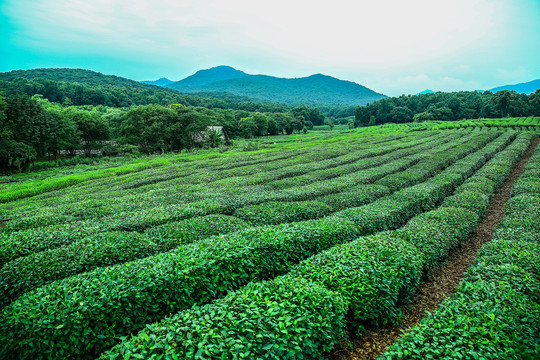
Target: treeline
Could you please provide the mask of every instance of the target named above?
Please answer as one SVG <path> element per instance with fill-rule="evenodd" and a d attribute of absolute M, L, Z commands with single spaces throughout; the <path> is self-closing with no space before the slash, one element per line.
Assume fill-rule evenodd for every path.
<path fill-rule="evenodd" d="M 89 84 L 76 82 L 57 81 L 43 78 L 28 79 L 21 77 L 16 77 L 11 80 L 0 80 L 0 92 L 10 95 L 21 94 L 32 96 L 36 94 L 42 95 L 47 100 L 67 105 L 81 106 L 86 105 L 116 107 L 126 107 L 137 105 L 157 104 L 164 105 L 178 103 L 190 106 L 265 112 L 281 112 L 289 110 L 289 106 L 280 104 L 256 102 L 248 98 L 229 94 L 207 93 L 202 96 L 189 95 L 151 85 L 139 86 L 137 82 L 130 85 L 115 85 L 107 83 L 93 83 Z"/>
<path fill-rule="evenodd" d="M 291 110 L 293 106 L 278 103 L 257 101 L 249 97 L 220 92 L 205 92 L 189 94 L 181 93 L 176 90 L 143 83 L 112 75 L 105 75 L 94 71 L 79 69 L 34 69 L 30 70 L 19 70 L 0 73 L 0 91 L 7 95 L 24 94 L 31 96 L 38 94 L 52 102 L 75 106 L 90 105 L 96 106 L 100 105 L 112 107 L 126 107 L 137 105 L 160 104 L 160 105 L 179 104 L 217 109 L 243 110 L 253 112 L 286 112 Z M 328 118 L 343 118 L 354 115 L 355 106 L 330 104 L 321 103 L 316 105 Z"/>
<path fill-rule="evenodd" d="M 51 102 L 42 95 L 11 94 L 4 97 L 0 92 L 0 169 L 15 169 L 20 171 L 26 169 L 38 158 L 49 156 L 58 162 L 61 154 L 74 155 L 82 150 L 87 156 L 97 153 L 110 156 L 126 153 L 142 152 L 146 154 L 168 152 L 203 146 L 215 146 L 223 141 L 221 134 L 207 134 L 201 139 L 200 133 L 207 130 L 207 126 L 222 126 L 227 139 L 241 137 L 246 138 L 284 133 L 288 134 L 323 124 L 325 117 L 320 110 L 303 106 L 282 112 L 252 112 L 244 110 L 222 109 L 214 109 L 176 104 L 165 106 L 154 104 L 143 105 L 121 108 L 98 105 L 75 106 L 65 102 L 62 104 Z"/>
<path fill-rule="evenodd" d="M 355 126 L 378 125 L 388 123 L 402 123 L 435 120 L 449 121 L 467 119 L 536 116 L 540 115 L 540 89 L 530 95 L 505 90 L 494 93 L 487 91 L 482 93 L 478 92 L 464 92 L 444 93 L 440 92 L 427 94 L 401 96 L 399 97 L 383 99 L 364 106 L 357 107 L 355 111 Z"/>

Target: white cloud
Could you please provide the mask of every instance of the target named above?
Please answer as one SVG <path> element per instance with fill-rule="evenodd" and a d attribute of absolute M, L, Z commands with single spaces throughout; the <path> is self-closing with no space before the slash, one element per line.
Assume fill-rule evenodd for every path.
<path fill-rule="evenodd" d="M 520 66 L 518 59 L 513 58 L 495 68 L 497 57 L 503 56 L 505 46 L 517 46 L 513 41 L 518 29 L 508 30 L 509 14 L 513 20 L 519 13 L 514 2 L 507 0 L 456 0 L 452 1 L 418 0 L 357 1 L 339 0 L 324 3 L 302 0 L 279 0 L 258 2 L 243 0 L 218 1 L 214 0 L 8 0 L 3 9 L 16 25 L 21 43 L 51 51 L 83 55 L 89 53 L 129 61 L 148 62 L 147 75 L 130 75 L 137 78 L 167 75 L 177 79 L 202 68 L 228 63 L 248 72 L 290 77 L 303 76 L 318 72 L 358 81 L 368 81 L 375 90 L 388 93 L 400 92 L 396 85 L 444 87 L 458 86 L 443 77 L 461 79 L 461 84 L 486 83 L 495 76 L 502 81 L 509 77 L 534 73 L 529 63 L 519 74 L 513 71 Z M 169 73 L 157 74 L 154 70 L 169 68 Z M 424 74 L 425 79 L 413 74 Z"/>

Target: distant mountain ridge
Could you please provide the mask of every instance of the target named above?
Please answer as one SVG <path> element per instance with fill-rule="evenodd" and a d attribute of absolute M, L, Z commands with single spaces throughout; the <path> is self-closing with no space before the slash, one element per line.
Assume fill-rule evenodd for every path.
<path fill-rule="evenodd" d="M 154 81 L 141 81 L 141 82 L 146 84 L 155 85 L 163 87 L 165 87 L 170 84 L 174 83 L 175 82 L 164 77 Z"/>
<path fill-rule="evenodd" d="M 490 89 L 489 91 L 493 92 L 505 90 L 514 91 L 521 93 L 529 94 L 533 93 L 537 90 L 540 89 L 540 79 L 539 79 L 531 81 L 517 84 L 500 86 L 495 88 Z"/>
<path fill-rule="evenodd" d="M 425 90 L 415 94 L 416 95 L 426 94 L 435 93 L 433 90 L 427 89 Z"/>
<path fill-rule="evenodd" d="M 172 87 L 186 87 L 206 85 L 215 82 L 228 80 L 232 79 L 249 77 L 250 76 L 242 71 L 240 71 L 228 66 L 221 65 L 210 69 L 202 70 L 197 71 L 196 73 L 182 80 L 175 82 Z"/>
<path fill-rule="evenodd" d="M 255 100 L 282 103 L 293 105 L 339 104 L 344 105 L 362 105 L 388 97 L 353 82 L 338 79 L 327 75 L 317 74 L 301 78 L 281 78 L 265 75 L 251 75 L 228 66 L 218 66 L 213 68 L 199 71 L 184 79 L 165 86 L 186 93 L 213 92 L 225 92 L 241 96 L 246 96 Z"/>

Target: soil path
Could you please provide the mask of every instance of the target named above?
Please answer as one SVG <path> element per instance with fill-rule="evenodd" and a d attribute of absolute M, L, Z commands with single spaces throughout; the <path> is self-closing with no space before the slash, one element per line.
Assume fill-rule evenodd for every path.
<path fill-rule="evenodd" d="M 488 213 L 478 226 L 476 230 L 462 245 L 451 252 L 447 260 L 433 272 L 433 278 L 420 284 L 414 300 L 404 310 L 404 318 L 400 326 L 376 327 L 365 329 L 362 334 L 357 336 L 351 335 L 349 339 L 349 345 L 342 344 L 326 357 L 331 360 L 344 360 L 375 359 L 384 352 L 384 350 L 398 339 L 404 330 L 416 326 L 427 313 L 437 309 L 443 300 L 454 293 L 456 288 L 472 262 L 476 258 L 477 252 L 481 246 L 492 239 L 495 228 L 503 218 L 506 203 L 510 197 L 510 192 L 515 182 L 521 175 L 528 160 L 532 155 L 540 139 L 536 138 L 531 145 L 525 155 L 516 166 L 501 188 L 491 201 Z"/>

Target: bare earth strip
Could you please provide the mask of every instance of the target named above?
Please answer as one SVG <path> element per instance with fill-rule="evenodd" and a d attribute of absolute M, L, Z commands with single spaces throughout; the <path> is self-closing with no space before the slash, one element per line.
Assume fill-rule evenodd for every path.
<path fill-rule="evenodd" d="M 434 271 L 431 279 L 420 284 L 415 298 L 404 310 L 404 318 L 400 326 L 375 327 L 366 329 L 359 336 L 351 335 L 348 343 L 344 343 L 326 357 L 331 360 L 342 360 L 375 359 L 384 352 L 386 348 L 396 342 L 405 329 L 409 329 L 417 325 L 427 313 L 436 310 L 443 301 L 454 293 L 456 288 L 470 265 L 477 256 L 477 252 L 481 246 L 492 239 L 495 228 L 502 219 L 505 212 L 505 204 L 509 200 L 512 187 L 514 183 L 521 175 L 528 160 L 532 155 L 540 139 L 536 138 L 533 142 L 525 155 L 516 166 L 501 188 L 491 201 L 488 214 L 479 224 L 476 230 L 462 245 L 451 252 L 446 262 L 436 269 Z"/>

